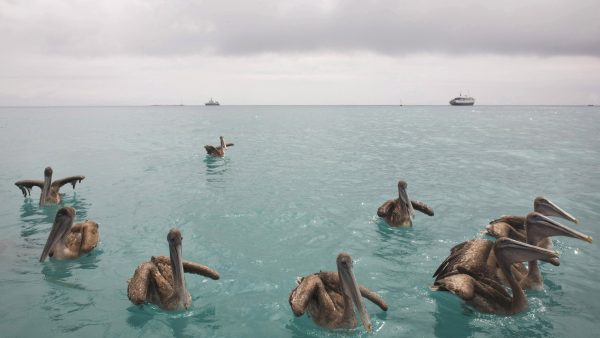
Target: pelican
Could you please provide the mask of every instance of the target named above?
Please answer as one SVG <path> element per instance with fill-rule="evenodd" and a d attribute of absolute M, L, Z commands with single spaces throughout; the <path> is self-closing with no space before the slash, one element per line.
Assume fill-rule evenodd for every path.
<path fill-rule="evenodd" d="M 483 239 L 477 239 L 464 242 L 453 247 L 450 254 L 438 268 L 434 274 L 436 281 L 455 274 L 465 271 L 482 276 L 500 283 L 508 284 L 506 276 L 499 265 L 495 253 L 492 249 L 494 242 Z M 544 238 L 552 236 L 567 236 L 591 242 L 592 238 L 535 212 L 527 215 L 525 219 L 525 224 L 527 237 L 526 242 L 532 245 L 540 242 Z M 522 288 L 529 289 L 543 289 L 543 279 L 536 261 L 529 261 L 529 271 L 520 262 L 513 264 L 512 273 L 519 282 Z M 557 257 L 546 261 L 556 266 L 560 264 Z"/>
<path fill-rule="evenodd" d="M 502 216 L 502 217 L 491 222 L 486 227 L 487 234 L 496 238 L 503 237 L 507 237 L 521 241 L 527 242 L 526 237 L 525 222 L 526 216 Z M 534 212 L 536 212 L 546 216 L 556 216 L 568 220 L 577 224 L 578 220 L 573 216 L 559 207 L 554 203 L 544 197 L 536 197 L 534 200 Z M 548 237 L 542 238 L 540 243 L 530 243 L 552 250 L 553 246 L 552 242 Z"/>
<path fill-rule="evenodd" d="M 206 145 L 204 146 L 206 151 L 209 156 L 218 157 L 223 157 L 224 155 L 224 151 L 229 147 L 235 145 L 232 143 L 225 143 L 224 140 L 223 136 L 220 136 L 220 146 L 216 147 L 215 147 L 211 145 Z"/>
<path fill-rule="evenodd" d="M 43 263 L 48 256 L 61 260 L 66 259 L 75 259 L 89 252 L 95 248 L 99 239 L 98 224 L 91 220 L 85 220 L 81 223 L 73 224 L 76 212 L 74 208 L 70 207 L 63 207 L 57 211 L 53 225 L 39 260 Z"/>
<path fill-rule="evenodd" d="M 388 307 L 384 300 L 374 292 L 361 285 L 357 284 L 352 268 L 353 268 L 352 258 L 346 253 L 340 253 L 337 257 L 337 272 L 323 272 L 315 273 L 297 280 L 297 285 L 291 292 L 289 296 L 289 303 L 295 316 L 302 316 L 307 309 L 310 316 L 317 325 L 331 329 L 343 328 L 348 329 L 357 327 L 357 322 L 354 310 L 354 304 L 357 308 L 363 325 L 367 331 L 371 332 L 371 322 L 361 296 L 366 298 L 377 305 L 386 312 Z"/>
<path fill-rule="evenodd" d="M 74 190 L 76 183 L 77 183 L 82 181 L 86 176 L 71 176 L 52 182 L 52 174 L 53 172 L 51 167 L 46 167 L 44 171 L 44 181 L 38 180 L 22 180 L 14 183 L 22 192 L 24 196 L 31 195 L 31 189 L 35 186 L 39 187 L 42 191 L 41 192 L 39 205 L 52 204 L 56 204 L 60 203 L 61 199 L 59 192 L 59 189 L 64 185 L 70 183 Z"/>
<path fill-rule="evenodd" d="M 399 197 L 394 200 L 389 200 L 384 203 L 378 208 L 377 213 L 378 216 L 383 218 L 390 226 L 405 226 L 407 227 L 412 226 L 412 218 L 414 218 L 414 211 L 415 209 L 424 213 L 430 216 L 434 215 L 433 209 L 421 202 L 410 200 L 406 191 L 407 185 L 406 181 L 400 180 L 398 183 L 398 187 Z"/>
<path fill-rule="evenodd" d="M 513 274 L 511 268 L 512 263 L 542 259 L 550 259 L 558 257 L 558 253 L 508 238 L 502 237 L 497 240 L 492 248 L 500 267 L 504 273 L 512 290 L 512 296 L 508 294 L 504 287 L 496 281 L 473 273 L 468 270 L 460 269 L 458 273 L 446 277 L 435 281 L 432 290 L 437 291 L 448 291 L 458 296 L 468 304 L 483 312 L 507 315 L 511 315 L 522 311 L 528 307 L 527 299 L 523 290 Z"/>
<path fill-rule="evenodd" d="M 128 280 L 128 297 L 133 304 L 153 303 L 165 310 L 184 310 L 189 308 L 192 303 L 192 299 L 185 285 L 184 272 L 202 275 L 217 281 L 220 277 L 217 271 L 203 265 L 182 259 L 182 237 L 179 229 L 173 228 L 168 233 L 167 238 L 169 245 L 170 257 L 164 256 L 152 256 L 149 262 L 144 262 L 137 267 L 132 278 Z"/>

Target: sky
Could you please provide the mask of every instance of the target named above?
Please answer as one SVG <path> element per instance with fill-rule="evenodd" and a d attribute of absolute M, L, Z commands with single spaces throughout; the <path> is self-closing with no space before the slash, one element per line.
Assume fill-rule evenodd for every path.
<path fill-rule="evenodd" d="M 225 104 L 444 104 L 461 93 L 472 95 L 478 104 L 600 104 L 600 0 L 406 1 L 398 0 L 227 0 L 205 1 L 177 0 L 0 0 L 0 105 L 100 105 L 201 104 L 213 97 Z"/>

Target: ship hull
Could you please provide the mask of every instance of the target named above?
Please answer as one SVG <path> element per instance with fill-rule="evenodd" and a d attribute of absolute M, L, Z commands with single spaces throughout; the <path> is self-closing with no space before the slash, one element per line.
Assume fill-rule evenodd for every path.
<path fill-rule="evenodd" d="M 457 106 L 473 106 L 474 104 L 474 102 L 457 102 L 453 100 L 451 102 L 450 100 L 450 105 Z"/>

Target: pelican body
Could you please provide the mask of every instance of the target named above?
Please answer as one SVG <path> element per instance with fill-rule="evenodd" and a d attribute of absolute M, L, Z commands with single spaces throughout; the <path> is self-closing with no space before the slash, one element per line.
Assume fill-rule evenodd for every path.
<path fill-rule="evenodd" d="M 206 151 L 207 151 L 207 155 L 214 157 L 223 157 L 227 148 L 234 145 L 233 143 L 225 143 L 224 140 L 223 136 L 220 136 L 220 146 L 216 147 L 215 147 L 211 145 L 206 145 L 204 146 Z"/>
<path fill-rule="evenodd" d="M 61 260 L 78 258 L 94 249 L 98 243 L 99 237 L 98 224 L 91 220 L 85 220 L 81 223 L 73 224 L 75 216 L 75 209 L 71 207 L 63 207 L 57 211 L 54 222 L 39 261 L 43 263 L 48 256 Z"/>
<path fill-rule="evenodd" d="M 173 228 L 169 232 L 167 238 L 169 246 L 170 256 L 152 256 L 149 262 L 144 262 L 137 267 L 132 278 L 128 280 L 128 297 L 132 303 L 136 304 L 151 303 L 156 305 L 165 310 L 186 310 L 192 305 L 192 299 L 185 285 L 184 272 L 202 275 L 217 281 L 220 277 L 218 272 L 206 266 L 196 263 L 188 261 L 182 259 L 182 236 L 178 229 Z"/>
<path fill-rule="evenodd" d="M 507 237 L 524 242 L 528 243 L 525 224 L 526 216 L 503 216 L 500 218 L 492 221 L 486 227 L 487 234 L 496 238 Z M 534 200 L 534 212 L 547 216 L 552 216 L 559 217 L 572 222 L 578 223 L 577 219 L 569 213 L 565 211 L 554 203 L 544 197 L 536 197 Z M 532 243 L 534 244 L 551 250 L 553 247 L 552 241 L 547 237 L 540 239 L 541 243 Z"/>
<path fill-rule="evenodd" d="M 406 191 L 407 185 L 406 181 L 400 180 L 398 183 L 398 189 L 399 197 L 396 199 L 387 201 L 380 206 L 377 211 L 377 215 L 385 220 L 388 225 L 395 226 L 401 226 L 408 227 L 412 226 L 412 220 L 414 217 L 414 211 L 415 209 L 424 213 L 430 216 L 434 215 L 433 209 L 421 202 L 410 200 Z"/>
<path fill-rule="evenodd" d="M 349 329 L 357 327 L 357 322 L 354 307 L 356 305 L 363 325 L 367 331 L 371 332 L 371 322 L 362 299 L 364 297 L 379 306 L 382 310 L 387 311 L 388 307 L 384 300 L 374 292 L 361 285 L 357 284 L 353 271 L 352 258 L 346 253 L 340 253 L 337 258 L 337 272 L 321 272 L 312 274 L 297 280 L 298 285 L 291 292 L 289 296 L 289 303 L 295 316 L 302 316 L 307 310 L 309 315 L 316 324 L 322 327 L 332 329 Z"/>
<path fill-rule="evenodd" d="M 39 203 L 42 206 L 48 204 L 56 204 L 60 203 L 61 199 L 59 192 L 60 188 L 64 185 L 70 183 L 74 190 L 76 183 L 77 183 L 82 181 L 86 176 L 72 176 L 57 180 L 52 182 L 52 174 L 53 172 L 51 167 L 46 167 L 44 171 L 44 181 L 36 180 L 22 180 L 14 183 L 22 192 L 24 196 L 31 195 L 31 189 L 34 187 L 38 187 L 41 189 L 41 193 Z"/>
<path fill-rule="evenodd" d="M 488 278 L 466 268 L 458 266 L 458 272 L 435 281 L 432 290 L 437 291 L 448 291 L 456 295 L 481 312 L 510 315 L 520 312 L 527 308 L 528 304 L 524 291 L 513 274 L 511 267 L 513 263 L 543 259 L 551 259 L 559 256 L 556 252 L 545 249 L 504 237 L 495 241 L 492 249 L 499 265 L 506 277 L 512 291 L 512 295 L 508 294 L 504 287 L 495 280 Z"/>

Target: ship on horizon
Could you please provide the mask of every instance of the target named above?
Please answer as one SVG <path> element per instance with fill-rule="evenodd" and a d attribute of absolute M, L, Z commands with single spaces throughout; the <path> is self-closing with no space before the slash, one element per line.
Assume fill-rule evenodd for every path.
<path fill-rule="evenodd" d="M 204 104 L 207 106 L 219 106 L 220 104 L 219 102 L 215 100 L 214 101 L 212 97 L 211 97 L 209 101 Z"/>
<path fill-rule="evenodd" d="M 456 97 L 449 102 L 451 104 L 449 105 L 464 106 L 470 106 L 474 105 L 475 101 L 476 100 L 472 97 L 468 96 L 463 96 L 461 92 L 459 96 L 460 97 Z"/>

